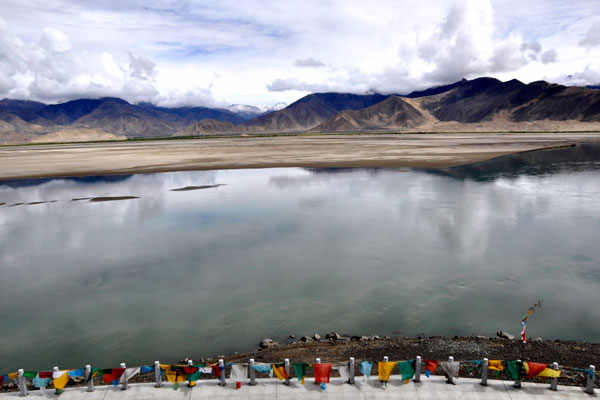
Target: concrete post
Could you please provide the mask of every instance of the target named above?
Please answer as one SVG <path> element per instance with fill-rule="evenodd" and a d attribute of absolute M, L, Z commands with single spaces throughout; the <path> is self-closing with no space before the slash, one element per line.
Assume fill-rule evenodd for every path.
<path fill-rule="evenodd" d="M 93 380 L 91 377 L 91 365 L 86 365 L 85 368 L 85 376 L 87 383 L 87 392 L 93 392 L 94 390 Z"/>
<path fill-rule="evenodd" d="M 419 382 L 420 382 L 421 367 L 422 361 L 421 356 L 416 356 L 415 365 L 415 371 L 414 382 L 418 383 Z"/>
<path fill-rule="evenodd" d="M 349 362 L 349 378 L 348 383 L 350 384 L 354 384 L 355 382 L 355 361 L 354 357 L 350 357 Z"/>
<path fill-rule="evenodd" d="M 22 397 L 29 395 L 28 394 L 27 389 L 26 380 L 24 376 L 24 370 L 19 368 L 17 378 L 17 382 L 20 394 L 18 394 Z"/>
<path fill-rule="evenodd" d="M 487 386 L 488 374 L 488 366 L 489 362 L 488 358 L 483 358 L 481 370 L 481 383 L 479 383 L 483 386 Z"/>
<path fill-rule="evenodd" d="M 389 360 L 388 356 L 384 356 L 383 358 L 383 362 L 389 362 Z"/>
<path fill-rule="evenodd" d="M 193 365 L 193 360 L 188 360 L 188 367 L 190 367 L 190 369 Z M 188 381 L 188 385 L 186 386 L 190 387 L 193 387 L 192 381 Z"/>
<path fill-rule="evenodd" d="M 586 393 L 590 394 L 594 394 L 594 386 L 595 370 L 595 366 L 590 364 L 589 368 L 592 372 L 591 376 L 588 374 L 587 378 Z"/>
<path fill-rule="evenodd" d="M 255 363 L 254 359 L 250 359 L 249 362 L 249 373 L 250 381 L 249 385 L 254 386 L 252 385 L 256 385 L 256 378 L 255 371 L 253 367 L 255 364 Z"/>
<path fill-rule="evenodd" d="M 53 372 L 57 372 L 59 371 L 59 367 L 58 366 L 54 366 L 56 367 L 53 367 Z M 58 395 L 60 394 L 59 391 L 59 389 L 55 389 L 55 393 Z"/>
<path fill-rule="evenodd" d="M 223 359 L 219 359 L 218 362 L 220 373 L 220 381 L 219 385 L 221 386 L 225 386 L 226 385 L 225 374 L 224 363 Z"/>
<path fill-rule="evenodd" d="M 126 365 L 125 363 L 121 363 L 120 366 L 120 368 L 124 368 L 125 370 L 123 373 L 122 377 L 123 379 L 123 383 L 121 389 L 122 390 L 127 390 L 128 386 L 128 378 L 127 374 Z"/>
<path fill-rule="evenodd" d="M 156 382 L 155 387 L 160 388 L 163 386 L 162 383 L 162 376 L 161 372 L 160 365 L 159 361 L 155 361 L 154 365 L 155 367 L 155 380 Z"/>
<path fill-rule="evenodd" d="M 284 384 L 286 385 L 290 385 L 290 378 L 289 380 L 290 372 L 290 363 L 288 358 L 284 359 L 284 366 L 286 373 L 288 376 L 289 377 L 285 379 Z"/>
<path fill-rule="evenodd" d="M 558 378 L 552 378 L 550 388 L 550 390 L 557 391 Z M 557 362 L 554 362 L 552 365 L 552 369 L 557 370 L 559 369 L 559 366 Z"/>
<path fill-rule="evenodd" d="M 451 377 L 449 374 L 447 377 L 447 383 L 454 384 L 452 375 Z M 453 356 L 449 356 L 448 361 L 450 363 L 454 362 L 454 358 Z"/>
<path fill-rule="evenodd" d="M 515 388 L 521 388 L 521 368 L 519 371 L 519 376 L 517 380 L 515 380 L 514 385 Z M 521 360 L 517 360 L 518 363 L 520 363 L 523 361 Z"/>

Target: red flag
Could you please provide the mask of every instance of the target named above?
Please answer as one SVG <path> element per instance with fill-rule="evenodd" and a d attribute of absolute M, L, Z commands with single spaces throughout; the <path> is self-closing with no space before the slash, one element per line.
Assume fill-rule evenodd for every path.
<path fill-rule="evenodd" d="M 315 382 L 318 383 L 329 383 L 330 379 L 332 364 L 330 363 L 326 363 L 328 364 L 313 364 L 314 368 Z"/>
<path fill-rule="evenodd" d="M 52 378 L 52 371 L 46 372 L 40 371 L 41 372 L 38 372 L 40 380 L 41 379 Z"/>
<path fill-rule="evenodd" d="M 116 381 L 118 381 L 123 374 L 125 370 L 125 368 L 115 368 L 111 369 L 104 369 L 102 370 L 103 378 L 103 382 L 106 383 L 110 383 Z"/>
<path fill-rule="evenodd" d="M 424 360 L 425 364 L 426 364 L 425 373 L 426 377 L 429 377 L 436 369 L 438 364 L 438 360 Z"/>
<path fill-rule="evenodd" d="M 530 379 L 537 375 L 546 369 L 547 365 L 546 364 L 538 363 L 528 362 L 528 372 L 526 376 L 529 380 Z"/>
<path fill-rule="evenodd" d="M 212 373 L 218 378 L 220 378 L 221 374 L 221 372 L 218 364 L 213 364 L 212 366 L 211 364 Z"/>

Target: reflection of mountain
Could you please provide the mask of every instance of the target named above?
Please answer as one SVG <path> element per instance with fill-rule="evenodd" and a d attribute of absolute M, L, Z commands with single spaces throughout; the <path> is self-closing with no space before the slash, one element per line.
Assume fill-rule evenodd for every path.
<path fill-rule="evenodd" d="M 439 170 L 431 170 L 430 172 L 453 177 L 459 179 L 469 179 L 479 181 L 488 181 L 503 177 L 515 178 L 520 175 L 543 175 L 568 170 L 600 169 L 600 144 L 596 143 L 576 145 L 564 148 L 532 151 L 503 156 L 481 162 Z"/>
<path fill-rule="evenodd" d="M 57 179 L 74 182 L 78 184 L 112 183 L 125 181 L 133 177 L 133 175 L 108 175 L 104 176 L 91 176 L 77 177 L 55 178 L 24 179 L 20 180 L 12 180 L 0 181 L 0 186 L 6 186 L 14 188 L 22 187 L 37 186 Z"/>

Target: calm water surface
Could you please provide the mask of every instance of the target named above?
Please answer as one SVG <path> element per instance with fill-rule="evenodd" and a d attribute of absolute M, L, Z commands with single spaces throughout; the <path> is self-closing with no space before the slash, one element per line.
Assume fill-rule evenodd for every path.
<path fill-rule="evenodd" d="M 260 339 L 336 331 L 345 334 L 408 336 L 419 334 L 492 334 L 499 329 L 518 334 L 520 318 L 531 304 L 541 299 L 544 306 L 528 320 L 529 336 L 600 341 L 600 149 L 580 146 L 573 149 L 533 153 L 445 171 L 387 170 L 338 170 L 278 169 L 164 173 L 132 176 L 0 182 L 0 227 L 0 374 L 25 369 L 76 368 L 88 363 L 101 367 L 113 367 L 123 360 L 131 365 L 190 356 L 196 358 L 255 348 Z M 71 199 L 129 195 L 139 199 L 103 202 Z M 179 187 L 223 184 L 203 190 L 170 191 Z"/>

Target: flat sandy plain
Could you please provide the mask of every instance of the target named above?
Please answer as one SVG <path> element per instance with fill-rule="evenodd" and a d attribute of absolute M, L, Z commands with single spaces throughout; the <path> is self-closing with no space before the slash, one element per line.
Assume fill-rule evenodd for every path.
<path fill-rule="evenodd" d="M 193 170 L 281 167 L 447 167 L 477 162 L 512 153 L 563 146 L 584 142 L 600 141 L 600 133 L 563 132 L 559 133 L 450 133 L 341 135 L 244 137 L 92 143 L 52 144 L 29 146 L 0 146 L 0 179 L 123 174 Z"/>

